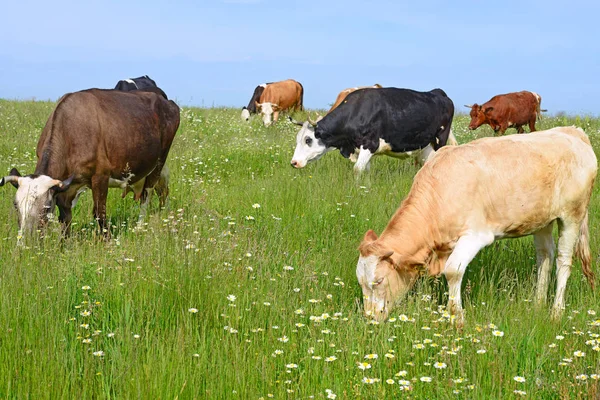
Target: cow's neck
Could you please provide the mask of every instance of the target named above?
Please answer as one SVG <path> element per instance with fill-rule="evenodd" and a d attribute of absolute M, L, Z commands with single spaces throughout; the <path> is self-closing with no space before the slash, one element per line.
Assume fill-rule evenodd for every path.
<path fill-rule="evenodd" d="M 67 178 L 66 173 L 66 162 L 67 156 L 64 151 L 65 147 L 55 143 L 49 138 L 44 145 L 43 148 L 38 156 L 38 162 L 36 166 L 35 174 L 48 176 L 57 179 L 63 179 Z"/>
<path fill-rule="evenodd" d="M 385 244 L 385 247 L 391 249 L 402 259 L 413 265 L 428 265 L 433 253 L 441 240 L 439 229 L 437 223 L 437 216 L 440 209 L 434 199 L 428 199 L 425 201 L 421 198 L 417 200 L 414 196 L 409 195 L 395 214 L 379 239 L 380 242 Z"/>

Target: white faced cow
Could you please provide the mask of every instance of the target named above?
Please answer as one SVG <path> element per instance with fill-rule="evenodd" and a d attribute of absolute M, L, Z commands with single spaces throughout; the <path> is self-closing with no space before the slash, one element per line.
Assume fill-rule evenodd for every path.
<path fill-rule="evenodd" d="M 68 229 L 72 216 L 71 210 L 83 190 L 91 186 L 94 205 L 94 215 L 102 231 L 106 232 L 106 199 L 109 186 L 123 189 L 123 197 L 130 188 L 135 194 L 135 199 L 141 199 L 143 211 L 153 187 L 158 183 L 180 120 L 179 107 L 174 103 L 155 93 L 140 91 L 126 92 L 111 90 L 91 89 L 65 95 L 58 102 L 43 130 L 37 146 L 38 160 L 34 175 L 21 176 L 16 169 L 0 181 L 0 187 L 8 182 L 17 188 L 15 206 L 19 213 L 19 229 L 24 233 L 30 233 L 46 222 L 48 214 L 57 204 L 60 213 L 59 219 Z M 163 183 L 167 180 L 163 175 Z"/>
<path fill-rule="evenodd" d="M 255 102 L 257 112 L 261 114 L 264 126 L 269 126 L 273 122 L 277 121 L 280 112 L 287 110 L 303 110 L 303 88 L 300 83 L 291 79 L 287 80 L 268 84 L 262 93 L 259 100 Z"/>
<path fill-rule="evenodd" d="M 555 318 L 563 312 L 566 282 L 571 272 L 573 252 L 581 259 L 584 274 L 593 288 L 594 275 L 591 269 L 588 224 L 588 206 L 597 170 L 597 159 L 586 134 L 577 127 L 561 127 L 533 134 L 481 139 L 461 146 L 442 148 L 416 175 L 410 192 L 379 238 L 371 229 L 366 234 L 359 248 L 360 252 L 356 273 L 364 295 L 365 313 L 379 320 L 385 319 L 395 302 L 403 298 L 414 284 L 422 267 L 432 275 L 444 274 L 449 284 L 449 309 L 462 325 L 461 282 L 466 268 L 479 251 L 499 239 L 533 235 L 537 256 L 538 280 L 536 299 L 540 304 L 546 300 L 550 271 L 555 249 L 552 233 L 554 222 L 558 224 L 557 286 L 553 309 Z"/>
<path fill-rule="evenodd" d="M 451 129 L 454 110 L 454 104 L 441 89 L 435 89 L 429 92 L 419 92 L 407 89 L 389 88 L 365 88 L 348 94 L 345 101 L 316 123 L 309 122 L 301 123 L 293 121 L 303 127 L 297 134 L 297 143 L 291 163 L 294 168 L 303 168 L 310 162 L 318 159 L 327 152 L 337 148 L 344 157 L 355 162 L 355 171 L 359 173 L 367 169 L 372 156 L 382 154 L 401 158 L 417 154 L 422 162 L 426 161 L 434 151 L 447 144 L 457 144 Z"/>

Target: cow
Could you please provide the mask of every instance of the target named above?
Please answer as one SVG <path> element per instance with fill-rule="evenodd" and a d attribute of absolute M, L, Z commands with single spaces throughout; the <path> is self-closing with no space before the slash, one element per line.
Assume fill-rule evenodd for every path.
<path fill-rule="evenodd" d="M 401 158 L 417 154 L 424 163 L 437 150 L 447 144 L 457 144 L 451 129 L 454 110 L 453 102 L 442 89 L 437 89 L 427 92 L 420 92 L 408 89 L 389 88 L 363 89 L 349 94 L 344 102 L 316 123 L 309 120 L 303 123 L 291 120 L 302 127 L 295 138 L 297 143 L 291 163 L 294 168 L 302 168 L 331 150 L 338 149 L 342 155 L 355 163 L 354 169 L 357 174 L 367 169 L 372 156 L 381 154 Z"/>
<path fill-rule="evenodd" d="M 288 80 L 272 83 L 267 85 L 262 94 L 259 101 L 255 101 L 256 111 L 262 115 L 263 122 L 265 126 L 269 126 L 273 122 L 278 121 L 279 112 L 287 110 L 303 110 L 303 86 L 298 82 L 289 78 Z"/>
<path fill-rule="evenodd" d="M 357 90 L 368 88 L 381 88 L 383 87 L 379 84 L 375 84 L 371 86 L 365 86 L 349 88 L 342 90 L 338 95 L 334 103 L 330 109 L 327 113 L 331 112 L 341 104 L 349 94 Z"/>
<path fill-rule="evenodd" d="M 176 104 L 155 93 L 142 91 L 124 92 L 115 90 L 90 89 L 67 94 L 60 99 L 42 131 L 36 150 L 38 160 L 34 174 L 23 176 L 14 168 L 0 182 L 0 187 L 9 182 L 17 189 L 15 203 L 19 216 L 19 236 L 32 233 L 35 229 L 46 224 L 49 215 L 58 205 L 60 221 L 68 232 L 72 216 L 72 209 L 81 193 L 88 187 L 92 190 L 94 215 L 102 232 L 106 233 L 106 200 L 109 187 L 121 188 L 124 197 L 129 187 L 134 190 L 136 200 L 141 200 L 141 217 L 145 214 L 150 192 L 159 180 L 180 121 L 180 110 Z"/>
<path fill-rule="evenodd" d="M 265 83 L 261 84 L 256 87 L 250 100 L 248 106 L 242 107 L 241 119 L 247 122 L 252 114 L 256 114 L 257 112 L 256 102 L 260 102 L 260 97 L 261 99 L 262 94 L 267 86 L 274 82 Z"/>
<path fill-rule="evenodd" d="M 496 134 L 499 132 L 502 136 L 508 128 L 512 127 L 516 128 L 518 133 L 524 133 L 523 125 L 529 125 L 530 132 L 536 131 L 535 123 L 537 119 L 541 119 L 541 112 L 547 110 L 541 110 L 541 96 L 536 93 L 527 91 L 521 91 L 512 93 L 497 95 L 482 105 L 475 104 L 464 106 L 471 109 L 470 113 L 471 121 L 469 125 L 469 130 L 474 130 L 484 124 L 489 124 Z"/>
<path fill-rule="evenodd" d="M 356 274 L 364 296 L 364 312 L 380 321 L 386 319 L 391 307 L 405 296 L 421 273 L 433 275 L 444 274 L 449 286 L 448 309 L 459 326 L 464 320 L 461 298 L 461 283 L 466 268 L 480 250 L 499 239 L 533 235 L 536 250 L 538 274 L 536 301 L 540 304 L 546 301 L 551 266 L 555 247 L 552 233 L 554 222 L 558 225 L 557 287 L 552 314 L 555 318 L 560 316 L 564 307 L 564 295 L 574 252 L 581 259 L 583 272 L 593 289 L 595 277 L 591 267 L 588 225 L 588 207 L 597 170 L 597 160 L 588 138 L 582 129 L 573 127 L 560 127 L 530 135 L 517 135 L 480 139 L 460 146 L 443 148 L 417 173 L 409 193 L 379 238 L 372 230 L 367 231 L 360 245 Z"/>
<path fill-rule="evenodd" d="M 118 81 L 114 89 L 122 91 L 131 91 L 138 90 L 149 91 L 154 92 L 162 96 L 168 100 L 168 98 L 165 92 L 157 86 L 156 82 L 147 75 L 141 76 L 142 77 L 127 79 Z"/>

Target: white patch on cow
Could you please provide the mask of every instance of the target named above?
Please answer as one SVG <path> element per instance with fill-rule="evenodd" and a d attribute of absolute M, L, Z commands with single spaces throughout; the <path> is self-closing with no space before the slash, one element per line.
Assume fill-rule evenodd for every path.
<path fill-rule="evenodd" d="M 361 286 L 372 289 L 375 278 L 375 271 L 380 258 L 374 255 L 370 255 L 366 257 L 360 256 L 358 260 L 356 272 L 357 278 Z"/>
<path fill-rule="evenodd" d="M 241 113 L 241 119 L 245 121 L 248 121 L 250 117 L 250 113 L 248 109 L 246 108 L 244 108 Z"/>
<path fill-rule="evenodd" d="M 265 88 L 267 87 L 267 84 L 265 83 L 261 84 L 258 86 Z"/>
<path fill-rule="evenodd" d="M 371 150 L 366 149 L 361 146 L 356 163 L 354 167 L 355 172 L 357 173 L 361 173 L 366 170 L 368 169 L 370 160 L 374 154 L 369 151 Z"/>
<path fill-rule="evenodd" d="M 425 148 L 419 150 L 403 152 L 393 152 L 390 144 L 384 140 L 380 138 L 380 143 L 378 148 L 374 154 L 377 155 L 383 154 L 392 157 L 400 159 L 404 159 L 412 157 L 421 165 L 422 165 L 428 160 L 435 155 L 435 151 L 432 145 L 428 144 Z"/>
<path fill-rule="evenodd" d="M 366 257 L 362 256 L 359 257 L 356 270 L 356 275 L 363 292 L 364 302 L 375 306 L 374 309 L 375 313 L 379 313 L 384 309 L 385 303 L 385 299 L 377 298 L 373 289 L 376 284 L 375 279 L 376 281 L 375 272 L 380 258 L 374 255 L 370 255 Z M 373 309 L 372 307 L 368 307 L 369 309 Z"/>
<path fill-rule="evenodd" d="M 415 151 L 399 152 L 393 152 L 390 144 L 385 141 L 386 140 L 379 138 L 379 146 L 375 153 L 376 155 L 385 154 L 385 155 L 397 158 L 402 159 L 408 158 L 414 155 L 415 152 L 420 152 L 420 150 Z"/>
<path fill-rule="evenodd" d="M 19 186 L 15 198 L 15 204 L 19 213 L 19 220 L 20 232 L 25 231 L 31 231 L 35 229 L 40 220 L 45 214 L 53 209 L 55 204 L 52 194 L 49 189 L 61 182 L 60 181 L 44 175 L 35 178 L 27 177 L 19 177 L 18 182 Z"/>
<path fill-rule="evenodd" d="M 305 122 L 297 135 L 297 144 L 291 163 L 296 168 L 301 168 L 306 167 L 307 163 L 318 159 L 333 148 L 327 148 L 321 141 L 315 137 L 314 128 L 309 122 Z"/>
<path fill-rule="evenodd" d="M 266 103 L 260 103 L 260 111 L 262 118 L 264 126 L 268 126 L 271 125 L 274 111 L 274 104 L 269 102 L 264 102 Z"/>

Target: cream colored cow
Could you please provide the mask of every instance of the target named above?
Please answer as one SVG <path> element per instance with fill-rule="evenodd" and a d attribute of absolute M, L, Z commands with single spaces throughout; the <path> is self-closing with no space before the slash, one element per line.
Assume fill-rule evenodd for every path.
<path fill-rule="evenodd" d="M 593 288 L 594 281 L 590 260 L 588 221 L 588 206 L 597 169 L 597 159 L 584 131 L 574 127 L 561 127 L 532 134 L 480 139 L 464 145 L 443 147 L 416 175 L 410 192 L 379 238 L 369 229 L 359 247 L 360 254 L 356 274 L 363 291 L 365 313 L 379 320 L 385 319 L 394 303 L 406 295 L 419 275 L 419 270 L 426 268 L 431 275 L 445 274 L 449 287 L 449 309 L 456 317 L 458 325 L 464 321 L 461 299 L 461 283 L 466 267 L 480 250 L 499 239 L 533 235 L 537 257 L 538 278 L 536 297 L 538 303 L 545 303 L 555 248 L 552 233 L 554 222 L 558 223 L 557 289 L 553 309 L 553 317 L 560 316 L 564 307 L 564 292 L 571 269 L 573 252 L 581 259 L 583 272 Z"/>

